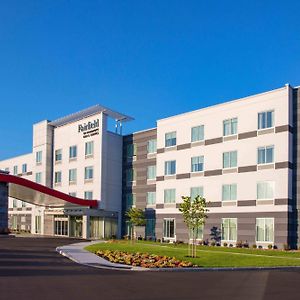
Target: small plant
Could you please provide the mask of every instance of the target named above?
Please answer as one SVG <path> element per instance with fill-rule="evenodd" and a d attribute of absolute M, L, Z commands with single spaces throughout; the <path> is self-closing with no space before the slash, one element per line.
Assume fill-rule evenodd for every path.
<path fill-rule="evenodd" d="M 215 246 L 216 244 L 215 240 L 214 242 L 213 240 L 210 244 L 210 246 Z"/>
<path fill-rule="evenodd" d="M 222 245 L 218 242 L 219 243 L 216 243 L 217 248 L 218 247 Z"/>
<path fill-rule="evenodd" d="M 237 242 L 236 243 L 236 248 L 242 248 L 243 244 L 243 242 L 241 241 Z"/>
<path fill-rule="evenodd" d="M 257 245 L 255 244 L 253 244 L 252 247 L 253 249 L 257 249 Z"/>
<path fill-rule="evenodd" d="M 258 248 L 261 249 L 263 248 L 262 245 L 259 245 Z"/>
<path fill-rule="evenodd" d="M 278 249 L 277 245 L 273 245 L 273 249 L 276 249 L 274 250 Z"/>
<path fill-rule="evenodd" d="M 229 244 L 229 247 L 233 247 L 233 244 Z"/>
<path fill-rule="evenodd" d="M 225 247 L 229 246 L 228 245 L 228 243 L 224 242 L 223 245 Z"/>
<path fill-rule="evenodd" d="M 249 243 L 247 241 L 243 243 L 243 248 L 249 248 Z"/>
<path fill-rule="evenodd" d="M 268 247 L 268 249 L 273 249 L 273 245 L 271 244 L 269 244 Z"/>

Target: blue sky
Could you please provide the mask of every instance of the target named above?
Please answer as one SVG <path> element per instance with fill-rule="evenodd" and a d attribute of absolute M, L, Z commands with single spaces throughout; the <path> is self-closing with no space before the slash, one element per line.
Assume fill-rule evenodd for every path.
<path fill-rule="evenodd" d="M 153 127 L 157 119 L 283 86 L 287 82 L 295 86 L 300 85 L 300 1 L 223 1 L 161 0 L 141 1 L 111 0 L 66 1 L 13 0 L 0 2 L 0 104 L 1 119 L 0 142 L 0 159 L 32 151 L 32 124 L 44 119 L 54 119 L 99 103 L 135 117 L 136 121 L 126 124 L 126 133 Z"/>

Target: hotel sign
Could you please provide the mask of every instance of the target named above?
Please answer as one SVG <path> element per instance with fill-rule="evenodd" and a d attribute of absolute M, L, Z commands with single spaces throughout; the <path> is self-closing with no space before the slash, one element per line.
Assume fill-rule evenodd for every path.
<path fill-rule="evenodd" d="M 96 120 L 78 125 L 78 133 L 83 133 L 83 138 L 85 138 L 90 137 L 95 135 L 99 135 L 99 119 L 96 119 Z"/>

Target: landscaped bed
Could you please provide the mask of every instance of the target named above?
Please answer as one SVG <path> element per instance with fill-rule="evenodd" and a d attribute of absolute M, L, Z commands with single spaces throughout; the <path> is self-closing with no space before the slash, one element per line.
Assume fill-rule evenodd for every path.
<path fill-rule="evenodd" d="M 147 268 L 175 268 L 190 267 L 198 267 L 190 262 L 177 260 L 175 257 L 162 256 L 153 254 L 143 253 L 133 253 L 116 250 L 99 250 L 95 252 L 97 255 L 110 261 L 110 262 L 129 265 L 133 266 L 137 266 Z"/>
<path fill-rule="evenodd" d="M 139 241 L 132 243 L 131 241 L 120 240 L 116 241 L 108 241 L 110 242 L 96 244 L 86 247 L 86 250 L 95 253 L 100 250 L 106 250 L 127 252 L 131 254 L 135 253 L 151 255 L 165 256 L 170 258 L 174 258 L 178 261 L 185 261 L 201 267 L 264 267 L 287 266 L 300 266 L 300 251 L 267 250 L 238 248 L 234 248 L 211 246 L 197 246 L 197 258 L 192 258 L 187 256 L 187 245 L 183 244 L 177 245 L 165 243 Z"/>

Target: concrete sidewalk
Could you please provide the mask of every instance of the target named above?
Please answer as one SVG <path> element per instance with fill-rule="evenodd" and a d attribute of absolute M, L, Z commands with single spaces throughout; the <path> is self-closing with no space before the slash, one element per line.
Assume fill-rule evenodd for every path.
<path fill-rule="evenodd" d="M 139 267 L 135 267 L 121 264 L 113 263 L 110 262 L 84 249 L 87 246 L 92 245 L 97 243 L 106 242 L 101 240 L 90 242 L 82 242 L 64 246 L 58 247 L 56 249 L 57 252 L 75 262 L 83 265 L 93 267 L 105 269 L 124 270 L 132 270 L 147 271 L 147 269 Z"/>

